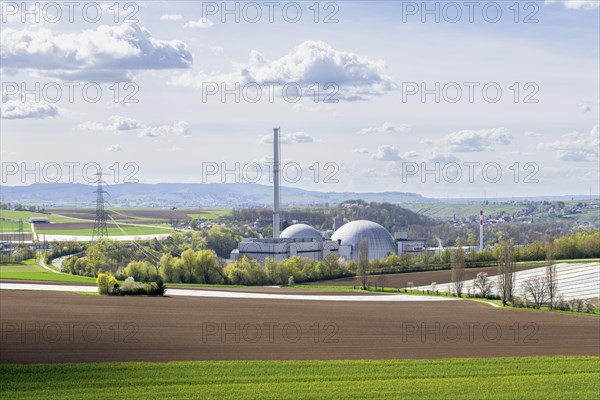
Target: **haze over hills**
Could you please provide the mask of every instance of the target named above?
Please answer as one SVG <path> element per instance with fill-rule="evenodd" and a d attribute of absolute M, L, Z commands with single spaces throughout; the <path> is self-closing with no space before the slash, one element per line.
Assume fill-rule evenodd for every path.
<path fill-rule="evenodd" d="M 126 183 L 125 184 L 107 185 L 104 190 L 108 193 L 105 197 L 112 207 L 149 207 L 166 208 L 170 207 L 191 208 L 222 207 L 234 208 L 271 206 L 273 199 L 273 186 L 250 183 L 211 183 L 207 184 L 189 183 L 160 183 L 156 184 Z M 70 206 L 93 207 L 96 199 L 95 186 L 77 183 L 45 183 L 26 186 L 2 186 L 2 201 L 44 206 Z M 374 193 L 336 192 L 320 192 L 288 187 L 282 187 L 282 204 L 286 206 L 299 205 L 335 205 L 347 200 L 359 198 L 368 201 L 399 203 L 434 202 L 435 200 L 425 198 L 418 194 L 397 192 Z"/>
<path fill-rule="evenodd" d="M 122 207 L 145 208 L 149 207 L 164 208 L 176 207 L 183 208 L 192 208 L 223 207 L 228 208 L 271 207 L 273 192 L 272 186 L 252 183 L 211 183 L 207 184 L 193 183 L 160 183 L 156 184 L 134 183 L 106 185 L 106 199 L 112 207 Z M 1 201 L 49 207 L 62 206 L 93 207 L 96 199 L 95 186 L 77 183 L 41 183 L 25 186 L 1 186 Z M 321 192 L 289 187 L 282 187 L 282 202 L 283 206 L 306 205 L 336 205 L 346 200 L 359 199 L 369 202 L 381 202 L 410 204 L 415 203 L 428 204 L 441 202 L 466 201 L 482 201 L 483 199 L 470 198 L 438 199 L 424 197 L 416 193 L 398 192 Z M 590 195 L 579 195 L 577 196 L 541 196 L 526 198 L 530 200 L 552 200 L 589 199 Z M 526 199 L 506 197 L 489 199 L 490 202 Z"/>

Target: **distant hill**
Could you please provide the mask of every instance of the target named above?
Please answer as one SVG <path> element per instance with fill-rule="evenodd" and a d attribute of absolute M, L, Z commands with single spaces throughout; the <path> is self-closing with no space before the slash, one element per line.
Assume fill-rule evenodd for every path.
<path fill-rule="evenodd" d="M 175 207 L 182 208 L 212 208 L 270 207 L 273 200 L 273 186 L 256 184 L 218 183 L 203 184 L 187 183 L 162 183 L 156 184 L 126 183 L 106 186 L 106 199 L 112 207 L 146 208 L 150 207 L 163 208 Z M 76 183 L 45 183 L 26 186 L 3 186 L 1 191 L 2 201 L 47 207 L 68 206 L 93 207 L 96 199 L 95 186 Z M 432 203 L 437 201 L 414 193 L 394 192 L 373 193 L 339 192 L 322 192 L 286 187 L 282 187 L 282 202 L 283 206 L 306 205 L 335 205 L 351 199 L 359 199 L 369 202 L 408 203 Z"/>

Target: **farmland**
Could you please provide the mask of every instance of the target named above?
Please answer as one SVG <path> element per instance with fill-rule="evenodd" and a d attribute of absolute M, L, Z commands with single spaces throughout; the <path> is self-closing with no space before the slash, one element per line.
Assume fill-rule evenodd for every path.
<path fill-rule="evenodd" d="M 47 234 L 48 235 L 61 235 L 84 236 L 92 236 L 94 223 L 65 223 L 63 224 L 36 224 L 36 233 L 39 235 Z M 110 236 L 129 235 L 146 235 L 171 233 L 171 230 L 169 227 L 129 225 L 123 225 L 107 224 L 108 232 Z"/>
<path fill-rule="evenodd" d="M 407 287 L 408 282 L 413 282 L 414 286 L 430 285 L 433 281 L 439 284 L 451 282 L 451 269 L 444 270 L 415 272 L 392 274 L 378 275 L 374 275 L 370 278 L 374 283 L 381 282 L 385 287 L 394 288 L 403 288 Z M 337 279 L 308 283 L 305 285 L 328 286 L 359 286 L 358 278 L 354 277 L 348 277 Z M 479 272 L 484 272 L 491 276 L 496 275 L 497 271 L 497 267 L 479 267 L 477 268 L 469 268 L 465 270 L 465 279 L 474 279 Z M 532 265 L 519 266 L 515 268 L 518 271 L 539 267 L 539 265 L 531 264 Z"/>
<path fill-rule="evenodd" d="M 467 202 L 441 202 L 425 204 L 421 203 L 411 203 L 401 204 L 401 206 L 423 215 L 442 220 L 451 220 L 454 216 L 458 219 L 475 216 L 480 208 L 485 210 L 486 216 L 498 217 L 504 215 L 521 215 L 515 219 L 532 219 L 536 221 L 561 221 L 578 224 L 600 225 L 600 202 L 596 200 L 579 201 L 575 200 L 567 200 L 562 202 L 551 201 L 552 207 L 538 202 L 524 202 L 520 201 L 508 202 L 490 202 L 484 205 L 479 201 Z M 584 202 L 587 206 L 580 206 Z M 572 210 L 571 212 L 565 210 Z"/>
<path fill-rule="evenodd" d="M 172 220 L 202 219 L 211 220 L 216 220 L 222 215 L 226 215 L 230 214 L 231 210 L 217 209 L 209 209 L 205 210 L 199 209 L 188 210 L 146 209 L 112 209 L 106 212 L 117 222 L 147 224 L 167 224 Z M 51 213 L 62 215 L 66 217 L 76 218 L 93 221 L 95 217 L 95 209 L 51 209 Z"/>
<path fill-rule="evenodd" d="M 273 360 L 428 359 L 478 357 L 583 355 L 600 356 L 598 320 L 596 316 L 523 311 L 519 310 L 494 308 L 482 303 L 467 301 L 434 301 L 358 302 L 294 300 L 240 299 L 221 297 L 134 297 L 82 296 L 75 293 L 4 290 L 0 292 L 0 314 L 5 325 L 12 322 L 40 327 L 77 321 L 80 327 L 92 325 L 104 333 L 94 341 L 84 340 L 81 330 L 77 334 L 78 340 L 70 340 L 66 334 L 59 340 L 22 341 L 18 332 L 2 337 L 2 363 L 38 363 L 147 361 L 151 362 L 217 360 Z M 110 330 L 115 326 L 123 327 L 121 340 L 115 341 Z M 234 333 L 225 334 L 226 328 Z"/>
<path fill-rule="evenodd" d="M 39 240 L 41 235 L 57 235 L 68 237 L 86 237 L 92 235 L 95 217 L 95 209 L 61 208 L 63 209 L 48 209 L 45 213 L 25 211 L 1 210 L 0 233 L 8 233 L 17 232 L 19 220 L 23 220 L 23 232 L 27 235 L 26 240 L 31 240 L 30 234 L 34 228 Z M 172 225 L 175 221 L 182 222 L 192 219 L 196 219 L 208 221 L 217 221 L 222 215 L 227 215 L 232 211 L 220 209 L 167 210 L 155 209 L 116 209 L 107 211 L 108 219 L 107 227 L 110 236 L 132 236 L 145 235 L 168 234 L 172 231 Z M 26 221 L 31 217 L 47 217 L 51 223 L 40 223 L 33 225 Z"/>
<path fill-rule="evenodd" d="M 0 279 L 23 280 L 49 281 L 62 282 L 72 282 L 89 283 L 96 282 L 94 278 L 73 275 L 60 273 L 60 274 L 51 272 L 41 267 L 36 259 L 30 259 L 18 264 L 0 264 Z"/>
<path fill-rule="evenodd" d="M 0 311 L 2 330 L 0 366 L 3 382 L 0 388 L 0 398 L 29 399 L 39 398 L 84 399 L 115 397 L 147 398 L 149 393 L 162 398 L 256 398 L 335 398 L 352 399 L 375 398 L 437 398 L 441 392 L 448 398 L 478 399 L 482 398 L 581 399 L 593 398 L 600 389 L 600 358 L 598 317 L 569 314 L 527 312 L 494 308 L 482 303 L 463 301 L 358 302 L 180 297 L 131 297 L 85 296 L 76 293 L 2 290 L 0 294 Z M 43 275 L 63 276 L 44 270 L 30 260 L 20 265 L 0 266 L 0 279 L 41 279 Z M 276 293 L 282 289 L 237 287 L 226 290 Z M 289 289 L 284 292 L 301 294 L 307 290 Z M 212 290 L 209 285 L 196 290 Z"/>
<path fill-rule="evenodd" d="M 599 359 L 595 357 L 523 357 L 519 358 L 374 361 L 287 361 L 177 362 L 162 364 L 135 363 L 103 364 L 43 365 L 0 366 L 3 382 L 0 392 L 0 397 L 16 399 L 54 398 L 59 399 L 90 399 L 118 397 L 135 399 L 147 398 L 148 393 L 159 394 L 161 398 L 194 398 L 201 394 L 202 398 L 263 399 L 303 398 L 308 399 L 334 398 L 353 399 L 376 398 L 407 398 L 424 399 L 437 398 L 442 392 L 447 398 L 474 399 L 505 399 L 509 392 L 515 397 L 533 399 L 592 399 L 600 389 Z"/>
<path fill-rule="evenodd" d="M 17 221 L 21 218 L 25 224 L 29 217 L 45 217 L 49 219 L 51 223 L 73 222 L 73 218 L 59 214 L 49 213 L 43 213 L 26 211 L 8 210 L 0 210 L 0 217 L 4 219 L 9 220 Z"/>

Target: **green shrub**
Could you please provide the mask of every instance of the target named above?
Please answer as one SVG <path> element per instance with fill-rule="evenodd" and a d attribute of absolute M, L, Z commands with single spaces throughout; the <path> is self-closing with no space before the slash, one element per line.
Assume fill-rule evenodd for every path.
<path fill-rule="evenodd" d="M 570 308 L 568 302 L 564 300 L 563 296 L 561 295 L 555 302 L 554 308 L 557 310 L 567 311 L 571 309 Z"/>
<path fill-rule="evenodd" d="M 136 282 L 132 277 L 128 277 L 125 281 L 122 286 L 116 285 L 111 294 L 116 295 L 134 295 L 163 296 L 165 291 L 165 287 L 162 281 L 160 280 L 157 282 Z"/>
<path fill-rule="evenodd" d="M 97 278 L 96 281 L 98 288 L 100 294 L 108 295 L 112 293 L 115 286 L 117 286 L 117 280 L 113 275 L 109 274 L 100 273 Z"/>
<path fill-rule="evenodd" d="M 525 303 L 523 299 L 521 297 L 517 296 L 513 296 L 512 303 L 510 304 L 514 307 L 519 308 L 523 308 L 525 307 Z"/>

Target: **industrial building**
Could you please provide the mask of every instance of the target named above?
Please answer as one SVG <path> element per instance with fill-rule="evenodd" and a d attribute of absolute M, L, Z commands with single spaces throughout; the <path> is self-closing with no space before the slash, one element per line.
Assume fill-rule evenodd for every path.
<path fill-rule="evenodd" d="M 29 223 L 37 224 L 38 223 L 50 223 L 50 221 L 48 217 L 29 217 L 28 220 Z"/>
<path fill-rule="evenodd" d="M 279 261 L 296 256 L 300 256 L 311 260 L 318 261 L 323 259 L 328 253 L 339 254 L 340 248 L 339 243 L 331 240 L 324 240 L 318 241 L 311 238 L 268 238 L 264 239 L 254 238 L 246 238 L 239 243 L 238 248 L 231 253 L 231 259 L 237 259 L 245 255 L 257 260 L 262 264 L 265 262 L 266 258 L 272 258 Z"/>
<path fill-rule="evenodd" d="M 295 256 L 300 256 L 317 261 L 321 260 L 328 254 L 332 253 L 349 260 L 358 260 L 358 250 L 360 241 L 366 238 L 368 245 L 368 258 L 371 260 L 384 258 L 391 254 L 419 254 L 426 251 L 425 241 L 417 240 L 408 240 L 406 232 L 398 232 L 393 237 L 385 228 L 375 222 L 364 220 L 356 220 L 343 225 L 328 239 L 316 229 L 306 224 L 298 224 L 292 225 L 282 231 L 279 238 L 269 238 L 265 239 L 251 238 L 243 239 L 238 248 L 231 253 L 231 259 L 237 259 L 244 255 L 254 258 L 262 264 L 269 257 L 279 261 Z"/>
<path fill-rule="evenodd" d="M 321 260 L 328 254 L 334 254 L 349 260 L 358 260 L 358 250 L 360 241 L 366 238 L 368 245 L 368 255 L 370 260 L 384 258 L 390 254 L 418 254 L 426 250 L 425 241 L 415 240 L 408 240 L 407 232 L 399 232 L 393 236 L 382 226 L 372 221 L 362 220 L 353 221 L 340 226 L 333 234 L 330 239 L 324 234 L 309 225 L 301 223 L 292 225 L 280 233 L 280 128 L 274 128 L 274 145 L 273 180 L 274 184 L 273 231 L 273 238 L 245 238 L 239 243 L 238 248 L 231 252 L 231 259 L 235 260 L 245 256 L 251 257 L 263 264 L 268 257 L 280 261 L 295 256 L 300 256 L 317 261 Z"/>
<path fill-rule="evenodd" d="M 368 243 L 368 253 L 369 259 L 380 259 L 384 258 L 391 253 L 395 255 L 397 248 L 394 239 L 390 233 L 383 227 L 375 222 L 364 220 L 358 220 L 347 223 L 336 230 L 332 236 L 332 240 L 339 241 L 340 244 L 348 248 L 347 254 L 342 255 L 349 259 L 358 259 L 358 254 L 359 244 L 361 240 L 366 239 Z"/>

